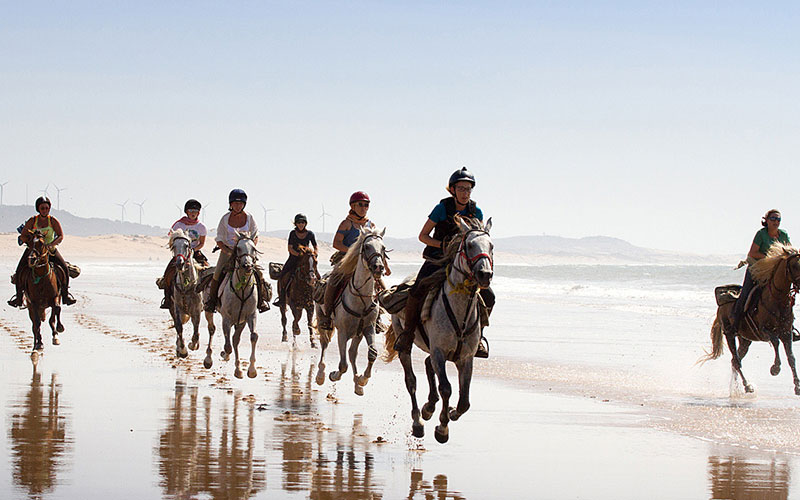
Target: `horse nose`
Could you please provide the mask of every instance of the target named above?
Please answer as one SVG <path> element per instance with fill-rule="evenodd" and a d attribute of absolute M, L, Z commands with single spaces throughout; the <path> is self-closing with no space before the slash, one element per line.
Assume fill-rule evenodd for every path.
<path fill-rule="evenodd" d="M 489 286 L 494 273 L 490 270 L 479 270 L 475 272 L 475 277 L 478 283 L 481 288 L 485 288 Z"/>

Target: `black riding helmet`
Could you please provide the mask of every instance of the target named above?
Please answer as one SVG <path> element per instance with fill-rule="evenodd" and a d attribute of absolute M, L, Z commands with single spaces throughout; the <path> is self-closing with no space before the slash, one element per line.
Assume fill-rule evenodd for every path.
<path fill-rule="evenodd" d="M 448 187 L 454 186 L 457 182 L 464 181 L 470 182 L 474 188 L 476 183 L 474 175 L 465 167 L 462 167 L 461 169 L 454 172 L 449 178 Z"/>
<path fill-rule="evenodd" d="M 242 202 L 246 205 L 247 201 L 247 195 L 244 190 L 237 188 L 231 191 L 229 195 L 229 204 L 237 201 Z"/>
<path fill-rule="evenodd" d="M 190 199 L 185 203 L 184 208 L 185 212 L 189 210 L 201 210 L 202 206 L 200 202 L 194 199 Z"/>
<path fill-rule="evenodd" d="M 301 222 L 308 224 L 307 218 L 304 214 L 300 213 L 299 213 L 295 215 L 294 220 L 294 224 L 297 224 Z"/>
<path fill-rule="evenodd" d="M 52 204 L 49 198 L 45 196 L 42 196 L 36 199 L 35 206 L 37 213 L 39 210 L 40 205 L 45 204 L 45 203 L 51 206 L 52 208 Z"/>

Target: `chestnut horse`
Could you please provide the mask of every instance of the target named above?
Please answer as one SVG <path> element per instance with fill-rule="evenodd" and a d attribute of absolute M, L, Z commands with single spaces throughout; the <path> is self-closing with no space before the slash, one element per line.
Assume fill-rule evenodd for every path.
<path fill-rule="evenodd" d="M 301 246 L 299 248 L 300 254 L 298 262 L 290 282 L 285 292 L 286 299 L 280 307 L 282 328 L 282 342 L 287 342 L 287 333 L 286 328 L 287 320 L 286 311 L 287 307 L 292 311 L 293 319 L 292 326 L 293 344 L 296 344 L 296 338 L 301 332 L 299 322 L 302 317 L 303 310 L 305 310 L 309 333 L 310 346 L 315 349 L 314 331 L 312 324 L 314 310 L 313 291 L 318 275 L 316 254 L 312 248 Z"/>
<path fill-rule="evenodd" d="M 64 277 L 60 275 L 63 271 L 50 260 L 50 252 L 46 245 L 43 233 L 37 230 L 32 230 L 33 239 L 28 257 L 28 269 L 24 270 L 17 278 L 22 280 L 25 299 L 31 321 L 34 338 L 33 351 L 43 351 L 43 345 L 41 330 L 41 324 L 46 320 L 46 309 L 51 308 L 51 315 L 49 321 L 52 332 L 52 341 L 54 345 L 61 344 L 57 335 L 65 330 L 60 318 L 61 302 L 60 283 L 64 281 Z"/>

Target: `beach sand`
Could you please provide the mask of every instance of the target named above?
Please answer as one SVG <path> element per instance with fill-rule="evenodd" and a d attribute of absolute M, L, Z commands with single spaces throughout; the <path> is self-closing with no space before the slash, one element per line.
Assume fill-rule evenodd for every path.
<path fill-rule="evenodd" d="M 79 303 L 62 312 L 66 329 L 59 346 L 49 345 L 49 330 L 45 329 L 45 352 L 34 370 L 29 354 L 33 342 L 27 312 L 0 305 L 0 396 L 4 402 L 0 489 L 14 498 L 453 498 L 790 498 L 797 490 L 797 459 L 790 445 L 798 419 L 794 405 L 775 409 L 730 399 L 697 403 L 644 397 L 642 392 L 625 390 L 625 378 L 598 379 L 598 373 L 552 363 L 533 366 L 503 355 L 476 362 L 469 412 L 450 426 L 450 443 L 438 444 L 432 436 L 436 418 L 426 424 L 425 438 L 410 437 L 410 406 L 398 362 L 378 363 L 363 396 L 355 396 L 350 372 L 337 383 L 314 384 L 318 351 L 309 347 L 305 326 L 295 345 L 280 342 L 280 316 L 274 309 L 259 316 L 256 379 L 234 379 L 231 363 L 220 360 L 221 331 L 214 338 L 214 365 L 209 371 L 201 367 L 207 336 L 204 322 L 200 331 L 201 349 L 182 361 L 174 355 L 175 336 L 166 311 L 159 310 L 160 292 L 152 283 L 169 257 L 162 238 L 109 237 L 91 240 L 91 247 L 103 245 L 102 256 L 64 248 L 69 260 L 78 260 L 84 272 L 73 288 Z M 747 440 L 747 428 L 757 423 L 774 426 L 782 444 L 769 450 L 769 441 Z M 415 351 L 419 397 L 427 393 L 420 351 Z M 16 263 L 18 254 L 0 257 L 0 272 L 7 274 Z M 330 348 L 325 359 L 329 369 L 337 363 L 339 354 Z M 283 260 L 282 246 L 275 245 L 274 260 Z M 274 247 L 258 245 L 268 260 Z M 242 357 L 249 356 L 249 344 L 242 342 Z M 128 252 L 136 245 L 136 261 Z"/>

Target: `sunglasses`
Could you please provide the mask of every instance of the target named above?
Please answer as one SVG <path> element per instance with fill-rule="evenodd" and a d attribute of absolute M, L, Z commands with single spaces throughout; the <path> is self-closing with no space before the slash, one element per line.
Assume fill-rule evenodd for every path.
<path fill-rule="evenodd" d="M 369 203 L 367 202 L 359 202 L 355 204 L 356 206 L 364 208 L 369 207 Z"/>
<path fill-rule="evenodd" d="M 780 217 L 770 216 L 767 220 L 774 221 L 780 222 L 781 220 L 781 218 Z"/>
<path fill-rule="evenodd" d="M 472 189 L 472 187 L 456 186 L 455 190 L 458 192 L 463 193 L 471 193 Z"/>

